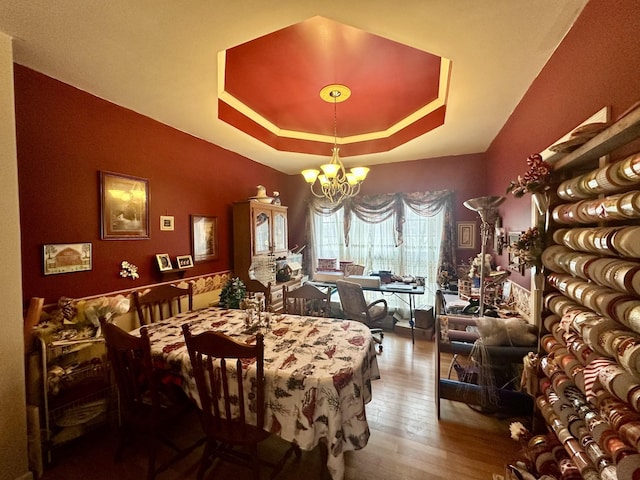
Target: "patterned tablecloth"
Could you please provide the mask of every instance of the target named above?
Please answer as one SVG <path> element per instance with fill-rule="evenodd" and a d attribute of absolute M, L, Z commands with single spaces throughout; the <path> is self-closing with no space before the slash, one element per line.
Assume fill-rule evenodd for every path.
<path fill-rule="evenodd" d="M 327 465 L 333 479 L 342 479 L 344 475 L 344 451 L 361 449 L 367 444 L 370 433 L 366 418 L 365 406 L 371 399 L 371 380 L 380 378 L 375 349 L 368 327 L 358 322 L 343 320 L 273 314 L 268 328 L 261 329 L 265 336 L 266 429 L 288 441 L 297 443 L 303 450 L 312 450 L 322 438 L 329 451 Z M 153 357 L 182 380 L 185 392 L 199 403 L 195 381 L 192 375 L 189 357 L 181 330 L 183 324 L 188 322 L 194 335 L 206 330 L 220 331 L 242 342 L 255 343 L 255 329 L 246 329 L 244 312 L 240 310 L 228 310 L 213 307 L 180 315 L 148 327 Z"/>

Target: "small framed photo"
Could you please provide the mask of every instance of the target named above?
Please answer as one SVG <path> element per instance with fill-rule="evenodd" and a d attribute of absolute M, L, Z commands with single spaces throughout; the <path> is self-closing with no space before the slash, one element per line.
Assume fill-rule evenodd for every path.
<path fill-rule="evenodd" d="M 157 261 L 160 271 L 163 271 L 172 270 L 173 268 L 170 258 L 168 254 L 156 254 L 156 257 Z"/>
<path fill-rule="evenodd" d="M 521 236 L 523 232 L 508 232 L 507 242 L 508 258 L 508 269 L 519 272 L 523 276 L 525 272 L 525 265 L 520 260 L 515 253 L 511 251 L 510 247 L 519 241 Z"/>
<path fill-rule="evenodd" d="M 163 231 L 174 231 L 174 216 L 160 216 L 160 230 Z"/>
<path fill-rule="evenodd" d="M 457 222 L 457 249 L 476 249 L 476 222 Z"/>
<path fill-rule="evenodd" d="M 43 246 L 43 255 L 44 275 L 88 271 L 92 270 L 92 243 L 76 243 L 72 244 L 47 244 Z"/>
<path fill-rule="evenodd" d="M 109 172 L 101 171 L 100 176 L 101 202 L 101 239 L 105 240 L 140 239 L 149 239 L 149 185 L 147 179 Z"/>
<path fill-rule="evenodd" d="M 195 215 L 191 215 L 192 251 L 193 259 L 196 263 L 206 261 L 213 260 L 218 258 L 218 244 L 217 217 L 213 216 Z"/>
<path fill-rule="evenodd" d="M 193 259 L 191 255 L 185 255 L 181 256 L 177 256 L 176 258 L 177 266 L 179 269 L 185 269 L 193 267 L 194 265 Z"/>

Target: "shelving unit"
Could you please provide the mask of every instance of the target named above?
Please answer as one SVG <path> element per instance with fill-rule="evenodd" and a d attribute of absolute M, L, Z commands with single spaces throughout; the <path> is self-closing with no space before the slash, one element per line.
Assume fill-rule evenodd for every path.
<path fill-rule="evenodd" d="M 110 378 L 110 373 L 106 357 L 103 338 L 91 338 L 51 341 L 42 336 L 37 336 L 40 347 L 42 388 L 42 447 L 48 461 L 52 460 L 52 450 L 57 446 L 79 437 L 91 430 L 107 423 L 110 413 L 114 411 L 115 393 Z"/>
<path fill-rule="evenodd" d="M 579 187 L 574 193 L 561 183 L 560 197 L 551 208 L 555 222 L 549 235 L 553 240 L 543 255 L 545 284 L 541 310 L 546 333 L 540 342 L 546 353 L 540 361 L 545 376 L 540 379 L 536 403 L 550 430 L 554 432 L 576 471 L 585 479 L 610 478 L 617 472 L 619 480 L 633 479 L 640 471 L 639 437 L 633 433 L 640 422 L 640 403 L 636 392 L 640 392 L 640 370 L 629 359 L 640 346 L 640 324 L 633 319 L 640 316 L 640 284 L 632 278 L 640 268 L 640 193 L 640 163 L 626 172 L 632 178 L 626 178 L 622 167 L 632 151 L 640 151 L 640 108 L 636 108 L 573 152 L 548 158 L 557 179 Z M 620 192 L 633 201 L 620 202 Z"/>

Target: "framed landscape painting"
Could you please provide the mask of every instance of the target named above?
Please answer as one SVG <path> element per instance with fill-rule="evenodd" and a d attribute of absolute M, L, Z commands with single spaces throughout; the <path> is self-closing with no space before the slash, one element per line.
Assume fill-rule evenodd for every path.
<path fill-rule="evenodd" d="M 149 239 L 149 187 L 147 179 L 109 172 L 101 171 L 100 176 L 101 200 L 101 238 L 105 240 L 114 239 Z"/>
<path fill-rule="evenodd" d="M 217 217 L 213 216 L 197 215 L 191 215 L 192 250 L 194 262 L 200 262 L 218 259 L 218 244 Z"/>

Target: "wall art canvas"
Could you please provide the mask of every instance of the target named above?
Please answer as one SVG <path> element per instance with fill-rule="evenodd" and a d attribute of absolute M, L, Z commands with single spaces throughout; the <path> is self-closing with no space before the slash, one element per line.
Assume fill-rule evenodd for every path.
<path fill-rule="evenodd" d="M 44 275 L 48 275 L 73 272 L 88 271 L 92 269 L 92 243 L 75 243 L 73 244 L 47 244 L 43 246 L 43 255 Z"/>

